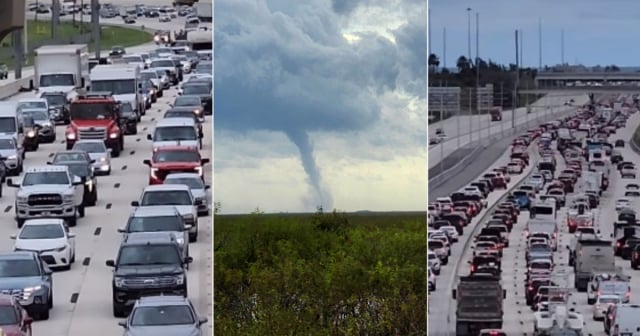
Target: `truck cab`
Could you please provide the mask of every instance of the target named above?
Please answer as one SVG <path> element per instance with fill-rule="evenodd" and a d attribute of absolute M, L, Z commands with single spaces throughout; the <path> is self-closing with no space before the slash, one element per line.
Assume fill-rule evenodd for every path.
<path fill-rule="evenodd" d="M 98 92 L 111 92 L 115 100 L 129 103 L 139 114 L 144 115 L 146 110 L 146 105 L 143 92 L 142 91 L 141 70 L 140 66 L 124 63 L 122 64 L 116 64 L 98 65 L 93 68 L 90 75 L 90 85 L 87 89 Z"/>
<path fill-rule="evenodd" d="M 111 148 L 113 157 L 118 157 L 124 146 L 124 134 L 120 126 L 122 121 L 121 120 L 119 102 L 115 100 L 111 92 L 90 92 L 79 96 L 70 104 L 70 115 L 71 123 L 67 128 L 65 134 L 67 151 L 72 148 L 76 141 L 81 140 L 103 140 L 108 148 Z"/>

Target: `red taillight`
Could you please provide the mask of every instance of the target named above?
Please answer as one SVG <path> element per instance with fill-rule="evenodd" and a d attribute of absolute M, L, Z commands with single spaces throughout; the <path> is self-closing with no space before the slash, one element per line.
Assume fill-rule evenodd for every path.
<path fill-rule="evenodd" d="M 471 272 L 474 272 L 475 270 L 476 269 L 474 265 L 472 265 L 471 268 Z"/>
<path fill-rule="evenodd" d="M 529 291 L 533 291 L 534 287 L 533 289 L 533 286 L 529 286 L 528 289 Z"/>
<path fill-rule="evenodd" d="M 499 336 L 499 333 L 496 331 L 492 331 L 488 334 L 490 334 L 490 336 Z"/>

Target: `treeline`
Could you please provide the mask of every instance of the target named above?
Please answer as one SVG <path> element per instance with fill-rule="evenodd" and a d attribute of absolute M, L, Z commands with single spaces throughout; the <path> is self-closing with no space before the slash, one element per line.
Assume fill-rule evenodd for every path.
<path fill-rule="evenodd" d="M 269 215 L 258 212 L 250 215 L 216 215 L 214 228 L 215 308 L 215 332 L 224 335 L 423 335 L 426 325 L 426 233 L 425 213 L 405 214 L 361 214 L 325 213 L 320 209 L 316 214 L 296 215 Z"/>

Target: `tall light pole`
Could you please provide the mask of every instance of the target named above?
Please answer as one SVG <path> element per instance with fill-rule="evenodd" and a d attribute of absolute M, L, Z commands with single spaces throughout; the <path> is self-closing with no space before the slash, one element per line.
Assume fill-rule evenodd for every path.
<path fill-rule="evenodd" d="M 447 42 L 446 27 L 443 27 L 443 54 L 442 56 L 443 68 L 446 68 L 447 64 L 446 62 L 447 54 Z"/>
<path fill-rule="evenodd" d="M 538 23 L 538 34 L 539 46 L 538 44 L 539 50 L 539 70 L 542 70 L 542 23 L 541 18 L 539 18 Z"/>
<path fill-rule="evenodd" d="M 561 29 L 561 64 L 564 65 L 565 61 L 564 54 L 565 56 L 564 51 L 565 51 L 564 48 L 565 48 L 564 43 L 564 29 Z"/>
<path fill-rule="evenodd" d="M 471 8 L 467 8 L 468 30 L 468 58 L 469 62 L 472 58 L 471 51 Z"/>
<path fill-rule="evenodd" d="M 476 108 L 478 112 L 479 117 L 481 113 L 480 94 L 480 66 L 479 43 L 479 14 L 480 13 L 476 12 L 476 58 L 475 62 L 476 72 Z"/>
<path fill-rule="evenodd" d="M 432 54 L 431 41 L 431 10 L 429 7 L 428 12 L 428 19 L 427 17 L 428 23 L 428 54 L 430 55 Z"/>

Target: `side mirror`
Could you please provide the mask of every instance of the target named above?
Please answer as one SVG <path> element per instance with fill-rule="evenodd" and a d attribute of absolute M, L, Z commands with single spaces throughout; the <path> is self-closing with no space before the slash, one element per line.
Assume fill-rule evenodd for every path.
<path fill-rule="evenodd" d="M 149 140 L 153 140 L 153 139 L 151 134 L 147 134 L 147 139 Z"/>
<path fill-rule="evenodd" d="M 189 264 L 193 262 L 193 257 L 189 256 L 187 256 L 186 258 L 185 256 L 184 262 L 185 264 Z"/>
<path fill-rule="evenodd" d="M 151 166 L 151 161 L 149 159 L 145 159 L 144 161 L 143 159 L 143 164 L 148 165 L 146 166 Z"/>
<path fill-rule="evenodd" d="M 212 187 L 210 185 L 205 185 L 205 190 L 208 190 Z"/>
<path fill-rule="evenodd" d="M 202 318 L 200 318 L 199 321 L 199 325 L 202 325 L 207 323 L 208 322 L 208 318 L 204 317 Z"/>
<path fill-rule="evenodd" d="M 10 178 L 8 178 L 6 182 L 7 184 L 7 186 L 17 188 L 19 187 L 19 185 L 14 183 L 14 181 Z"/>
<path fill-rule="evenodd" d="M 174 107 L 174 104 L 173 103 L 169 103 L 167 104 L 171 107 Z"/>
<path fill-rule="evenodd" d="M 205 158 L 201 159 L 201 164 L 204 165 L 209 163 L 210 161 L 210 159 L 208 158 Z"/>
<path fill-rule="evenodd" d="M 140 205 L 138 201 L 132 201 L 131 204 L 131 206 L 135 207 L 139 207 Z"/>
<path fill-rule="evenodd" d="M 107 148 L 107 151 L 110 155 L 113 151 L 113 149 L 111 148 Z"/>
<path fill-rule="evenodd" d="M 126 321 L 119 321 L 118 324 L 120 326 L 126 329 L 127 329 L 127 325 Z"/>
<path fill-rule="evenodd" d="M 115 261 L 113 260 L 108 260 L 105 262 L 106 266 L 111 267 L 115 267 Z"/>
<path fill-rule="evenodd" d="M 565 246 L 567 250 L 570 250 L 570 246 L 568 245 Z"/>
<path fill-rule="evenodd" d="M 193 225 L 187 224 L 184 226 L 184 231 L 188 231 L 192 229 L 193 227 Z"/>
<path fill-rule="evenodd" d="M 91 86 L 89 85 L 87 85 L 86 88 L 87 91 L 90 91 L 91 90 Z"/>
<path fill-rule="evenodd" d="M 76 234 L 72 232 L 69 232 L 68 235 L 69 238 L 75 238 L 76 236 Z"/>
<path fill-rule="evenodd" d="M 143 86 L 142 83 L 138 83 L 138 88 L 141 89 L 142 89 Z"/>
<path fill-rule="evenodd" d="M 470 259 L 469 261 L 468 259 L 467 264 L 471 264 L 472 263 Z"/>
<path fill-rule="evenodd" d="M 125 233 L 125 229 L 121 228 L 118 228 L 117 231 L 119 233 Z"/>
<path fill-rule="evenodd" d="M 83 78 L 85 77 L 81 78 L 81 87 L 85 87 L 85 78 Z"/>
<path fill-rule="evenodd" d="M 11 234 L 10 237 L 10 239 L 14 239 L 13 240 L 17 239 L 17 234 Z"/>
<path fill-rule="evenodd" d="M 194 205 L 199 206 L 204 205 L 204 204 L 203 200 L 199 199 L 197 199 L 194 201 Z"/>
<path fill-rule="evenodd" d="M 49 268 L 49 266 L 45 264 L 44 267 L 45 276 L 46 275 L 50 275 L 54 272 Z"/>

